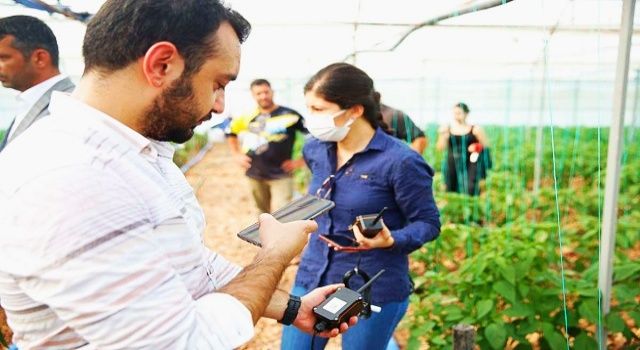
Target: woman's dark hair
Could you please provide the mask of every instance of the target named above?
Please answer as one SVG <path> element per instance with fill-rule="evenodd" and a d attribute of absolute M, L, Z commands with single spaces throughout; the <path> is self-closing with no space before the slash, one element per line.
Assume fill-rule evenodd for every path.
<path fill-rule="evenodd" d="M 362 105 L 364 108 L 364 117 L 375 130 L 378 126 L 388 132 L 388 127 L 383 121 L 380 113 L 379 104 L 375 99 L 375 92 L 373 80 L 362 70 L 352 65 L 345 63 L 334 63 L 318 71 L 306 84 L 304 88 L 305 93 L 313 90 L 316 94 L 325 100 L 336 104 L 342 109 L 347 109 L 357 105 Z"/>
<path fill-rule="evenodd" d="M 471 111 L 470 110 L 467 104 L 463 103 L 464 102 L 460 102 L 456 104 L 455 103 L 454 107 L 458 107 L 459 108 L 466 114 L 467 114 Z"/>
<path fill-rule="evenodd" d="M 208 58 L 216 54 L 216 47 L 213 35 L 224 21 L 230 22 L 241 43 L 247 38 L 251 28 L 249 23 L 237 12 L 226 7 L 218 0 L 107 0 L 88 24 L 83 45 L 83 55 L 85 59 L 85 72 L 93 69 L 97 69 L 109 72 L 121 69 L 143 56 L 152 45 L 161 41 L 172 42 L 185 60 L 185 75 L 197 72 Z"/>
<path fill-rule="evenodd" d="M 11 46 L 20 52 L 26 58 L 30 57 L 33 52 L 37 49 L 43 49 L 47 51 L 51 57 L 51 62 L 54 67 L 58 68 L 59 58 L 59 51 L 56 38 L 50 28 L 42 21 L 36 18 L 28 16 L 18 16 L 0 18 L 0 39 L 4 39 L 5 36 L 14 36 Z"/>

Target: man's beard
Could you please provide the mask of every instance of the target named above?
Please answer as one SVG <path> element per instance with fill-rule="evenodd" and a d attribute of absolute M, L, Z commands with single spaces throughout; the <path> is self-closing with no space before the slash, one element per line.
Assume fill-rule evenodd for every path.
<path fill-rule="evenodd" d="M 198 108 L 193 91 L 191 80 L 186 77 L 179 77 L 170 87 L 154 100 L 144 118 L 144 136 L 160 141 L 169 141 L 177 143 L 183 143 L 189 140 L 193 135 L 193 131 L 198 121 L 203 119 L 205 116 L 199 114 Z"/>

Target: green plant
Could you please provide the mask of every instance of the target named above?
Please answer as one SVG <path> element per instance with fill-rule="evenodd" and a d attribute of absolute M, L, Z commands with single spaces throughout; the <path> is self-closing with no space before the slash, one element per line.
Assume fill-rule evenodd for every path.
<path fill-rule="evenodd" d="M 440 173 L 434 177 L 434 186 L 443 224 L 440 238 L 412 254 L 412 273 L 416 286 L 415 294 L 411 296 L 412 313 L 403 323 L 410 331 L 409 349 L 417 349 L 425 342 L 433 349 L 451 348 L 451 329 L 455 324 L 464 323 L 476 326 L 478 343 L 481 349 L 531 349 L 535 346 L 544 349 L 566 349 L 566 338 L 574 349 L 596 349 L 599 341 L 595 332 L 600 325 L 623 336 L 629 348 L 639 346 L 640 308 L 640 211 L 640 163 L 637 143 L 626 144 L 620 181 L 619 214 L 614 272 L 612 311 L 604 318 L 599 312 L 599 298 L 597 285 L 600 224 L 604 188 L 607 130 L 600 130 L 601 137 L 598 142 L 598 129 L 580 128 L 556 129 L 555 185 L 548 127 L 544 129 L 543 176 L 539 193 L 532 193 L 533 160 L 535 156 L 534 130 L 523 128 L 486 128 L 492 143 L 494 168 L 482 185 L 482 195 L 474 198 L 458 194 L 444 193 Z M 427 151 L 424 158 L 441 162 L 444 154 Z M 564 258 L 561 271 L 560 254 Z M 564 248 L 559 250 L 559 238 Z"/>

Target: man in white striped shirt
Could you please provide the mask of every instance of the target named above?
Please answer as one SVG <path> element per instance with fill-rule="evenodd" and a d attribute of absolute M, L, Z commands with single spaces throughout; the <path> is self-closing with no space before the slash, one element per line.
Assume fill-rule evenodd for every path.
<path fill-rule="evenodd" d="M 0 301 L 15 334 L 13 340 L 20 349 L 224 349 L 239 347 L 253 336 L 253 325 L 264 315 L 311 332 L 315 320 L 311 309 L 336 289 L 335 285 L 316 290 L 299 300 L 275 288 L 288 262 L 304 248 L 308 234 L 318 227 L 309 221 L 281 224 L 269 215 L 260 216 L 263 247 L 251 265 L 241 269 L 202 246 L 204 216 L 187 182 L 172 161 L 173 149 L 166 141 L 184 142 L 192 136 L 194 127 L 224 107 L 224 86 L 234 79 L 239 69 L 240 45 L 251 28 L 243 17 L 214 0 L 108 0 L 88 25 L 84 43 L 85 73 L 73 95 L 53 94 L 50 107 L 51 117 L 28 130 L 0 155 Z M 325 333 L 321 336 L 334 336 L 348 329 L 347 323 Z"/>

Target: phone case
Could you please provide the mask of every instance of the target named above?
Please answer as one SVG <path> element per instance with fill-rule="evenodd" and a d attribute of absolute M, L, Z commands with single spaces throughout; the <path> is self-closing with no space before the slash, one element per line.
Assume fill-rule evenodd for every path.
<path fill-rule="evenodd" d="M 343 246 L 337 243 L 323 235 L 318 235 L 319 239 L 320 239 L 326 243 L 335 247 L 338 251 L 347 252 L 356 252 L 366 250 L 368 249 L 366 248 L 355 246 Z"/>
<path fill-rule="evenodd" d="M 335 203 L 329 200 L 320 198 L 312 195 L 307 194 L 291 202 L 284 207 L 277 210 L 272 214 L 277 220 L 284 223 L 300 220 L 309 220 L 314 219 L 328 211 L 334 207 Z M 259 223 L 255 223 L 241 231 L 238 235 L 239 238 L 257 246 L 261 246 L 259 235 Z"/>

